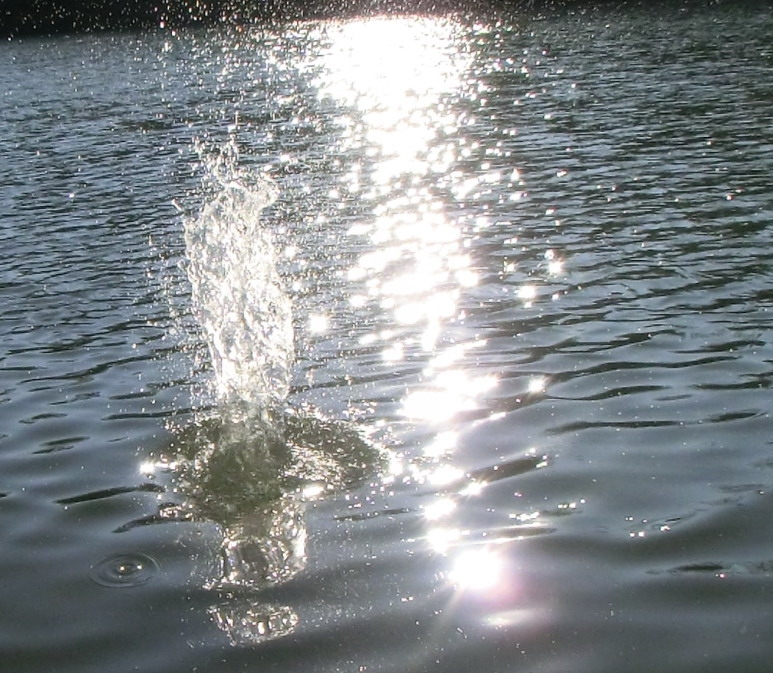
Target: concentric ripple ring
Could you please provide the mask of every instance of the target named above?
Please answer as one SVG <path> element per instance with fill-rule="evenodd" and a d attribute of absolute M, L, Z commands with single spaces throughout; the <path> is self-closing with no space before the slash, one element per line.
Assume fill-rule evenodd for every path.
<path fill-rule="evenodd" d="M 102 560 L 92 567 L 89 574 L 92 580 L 101 585 L 108 587 L 133 587 L 145 584 L 155 576 L 159 569 L 158 563 L 150 556 L 138 553 L 115 554 Z"/>

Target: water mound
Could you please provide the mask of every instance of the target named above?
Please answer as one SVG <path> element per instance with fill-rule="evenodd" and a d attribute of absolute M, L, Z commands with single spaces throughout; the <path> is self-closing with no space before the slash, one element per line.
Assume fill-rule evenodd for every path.
<path fill-rule="evenodd" d="M 238 422 L 213 415 L 182 430 L 177 437 L 178 462 L 182 490 L 186 493 L 188 514 L 193 518 L 217 523 L 224 534 L 216 562 L 210 573 L 209 588 L 218 589 L 237 587 L 264 588 L 288 581 L 304 568 L 307 562 L 305 509 L 309 500 L 360 486 L 380 467 L 384 457 L 383 451 L 347 423 L 326 419 L 312 413 L 287 410 L 282 418 L 283 435 L 276 433 L 277 425 L 261 426 L 255 420 Z"/>
<path fill-rule="evenodd" d="M 378 470 L 384 459 L 384 451 L 348 423 L 329 419 L 307 410 L 286 409 L 279 424 L 263 425 L 253 422 L 236 422 L 214 415 L 185 428 L 177 437 L 178 449 L 182 458 L 182 482 L 197 515 L 213 520 L 225 526 L 238 525 L 258 511 L 287 505 L 288 500 L 305 501 L 328 494 L 349 490 L 361 485 Z"/>

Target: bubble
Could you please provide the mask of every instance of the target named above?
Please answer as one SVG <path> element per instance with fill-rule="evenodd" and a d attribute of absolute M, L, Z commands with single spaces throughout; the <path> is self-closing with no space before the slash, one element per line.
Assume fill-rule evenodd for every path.
<path fill-rule="evenodd" d="M 157 562 L 149 555 L 131 553 L 129 554 L 119 554 L 108 557 L 93 566 L 89 574 L 92 580 L 101 585 L 108 587 L 134 587 L 147 583 L 159 570 Z"/>

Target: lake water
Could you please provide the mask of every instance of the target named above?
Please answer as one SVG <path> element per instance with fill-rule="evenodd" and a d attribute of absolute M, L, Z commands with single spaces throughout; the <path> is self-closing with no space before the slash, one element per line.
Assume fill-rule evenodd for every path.
<path fill-rule="evenodd" d="M 662 7 L 657 11 L 615 7 L 482 20 L 398 17 L 251 27 L 13 39 L 0 45 L 0 292 L 0 670 L 11 673 L 354 672 L 764 672 L 773 656 L 773 425 L 770 418 L 773 338 L 773 15 L 765 5 L 726 5 L 704 8 Z"/>

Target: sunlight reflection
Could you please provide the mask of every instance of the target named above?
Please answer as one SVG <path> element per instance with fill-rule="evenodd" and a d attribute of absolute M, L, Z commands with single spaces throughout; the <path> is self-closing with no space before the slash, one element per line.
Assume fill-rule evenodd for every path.
<path fill-rule="evenodd" d="M 487 547 L 463 550 L 455 559 L 449 574 L 449 580 L 459 589 L 479 592 L 491 590 L 499 585 L 504 579 L 504 563 L 502 557 L 492 549 Z"/>
<path fill-rule="evenodd" d="M 562 274 L 564 270 L 563 265 L 563 261 L 557 257 L 555 252 L 553 249 L 546 251 L 545 256 L 547 263 L 547 271 L 549 276 L 558 276 Z"/>
<path fill-rule="evenodd" d="M 477 409 L 480 404 L 479 398 L 497 385 L 497 377 L 490 375 L 475 377 L 462 370 L 449 370 L 437 372 L 432 389 L 418 390 L 408 394 L 404 399 L 401 411 L 404 416 L 410 419 L 428 422 L 441 423 L 452 418 L 461 412 Z"/>
<path fill-rule="evenodd" d="M 398 343 L 393 344 L 382 351 L 382 359 L 386 362 L 396 362 L 402 360 L 404 356 L 404 348 L 402 344 Z"/>
<path fill-rule="evenodd" d="M 546 389 L 547 385 L 547 381 L 546 377 L 542 376 L 535 376 L 530 379 L 528 385 L 528 389 L 529 393 L 534 394 L 544 393 Z"/>
<path fill-rule="evenodd" d="M 454 157 L 441 154 L 429 162 L 419 156 L 426 150 L 440 128 L 453 124 L 453 119 L 445 118 L 445 106 L 438 100 L 442 94 L 459 86 L 466 58 L 455 45 L 459 28 L 451 22 L 415 17 L 375 17 L 332 25 L 329 34 L 331 46 L 324 59 L 325 70 L 332 76 L 323 76 L 318 83 L 320 94 L 361 110 L 367 142 L 389 151 L 376 168 L 377 182 L 386 186 L 393 176 L 404 172 L 422 175 L 429 170 L 444 170 Z"/>
<path fill-rule="evenodd" d="M 426 475 L 427 482 L 436 487 L 447 485 L 459 480 L 464 476 L 464 472 L 460 469 L 449 465 L 440 465 Z"/>
<path fill-rule="evenodd" d="M 327 35 L 330 44 L 316 83 L 320 96 L 338 105 L 342 154 L 363 157 L 363 163 L 345 172 L 338 191 L 358 192 L 366 213 L 347 226 L 347 232 L 364 250 L 347 272 L 352 307 L 388 315 L 388 321 L 375 320 L 359 338 L 362 345 L 372 347 L 384 363 L 419 373 L 422 387 L 407 387 L 398 412 L 408 422 L 431 425 L 437 432 L 416 461 L 406 456 L 406 476 L 439 492 L 422 508 L 427 527 L 426 542 L 435 553 L 450 554 L 465 533 L 451 524 L 463 499 L 478 496 L 486 486 L 486 479 L 474 478 L 453 463 L 459 435 L 453 425 L 459 415 L 483 409 L 486 397 L 499 383 L 497 375 L 477 368 L 476 350 L 485 347 L 485 340 L 474 336 L 460 343 L 448 338 L 448 326 L 461 319 L 464 295 L 481 281 L 471 250 L 470 238 L 493 223 L 488 214 L 463 218 L 448 212 L 448 193 L 458 200 L 479 198 L 500 183 L 521 184 L 518 169 L 495 167 L 486 160 L 475 165 L 480 149 L 478 141 L 461 131 L 469 121 L 460 102 L 472 56 L 459 48 L 458 27 L 453 21 L 404 17 L 367 19 L 330 25 Z M 487 548 L 462 551 L 454 560 L 449 580 L 462 590 L 485 590 L 500 582 L 504 564 L 500 556 Z M 532 294 L 521 298 L 529 302 L 537 296 L 536 287 L 530 286 Z"/>
<path fill-rule="evenodd" d="M 377 17 L 331 24 L 325 32 L 329 42 L 316 83 L 320 97 L 330 99 L 341 105 L 338 123 L 343 130 L 341 151 L 367 157 L 367 172 L 359 164 L 344 177 L 350 192 L 353 188 L 372 204 L 371 219 L 350 225 L 349 235 L 369 238 L 369 248 L 348 271 L 348 279 L 354 284 L 352 305 L 360 308 L 370 304 L 392 314 L 400 333 L 391 335 L 381 354 L 385 362 L 400 362 L 414 353 L 433 352 L 441 336 L 443 324 L 457 316 L 460 291 L 478 284 L 478 276 L 467 253 L 459 225 L 448 218 L 442 201 L 436 195 L 434 175 L 445 175 L 463 152 L 464 139 L 457 137 L 462 112 L 450 103 L 462 88 L 471 62 L 469 54 L 460 49 L 461 26 L 450 20 L 413 17 Z M 369 336 L 373 341 L 386 340 L 384 332 Z"/>
<path fill-rule="evenodd" d="M 510 628 L 521 625 L 530 625 L 533 627 L 537 619 L 537 612 L 532 608 L 517 608 L 493 613 L 485 620 L 489 625 L 496 628 Z"/>
<path fill-rule="evenodd" d="M 438 433 L 430 444 L 424 447 L 424 455 L 429 458 L 439 458 L 452 452 L 456 447 L 458 436 L 458 432 L 451 430 Z"/>
<path fill-rule="evenodd" d="M 458 529 L 437 527 L 429 530 L 426 538 L 429 545 L 432 550 L 439 554 L 446 554 L 450 547 L 454 544 L 461 538 L 461 533 Z"/>
<path fill-rule="evenodd" d="M 483 491 L 487 483 L 480 481 L 476 481 L 472 480 L 458 493 L 462 496 L 471 497 L 480 495 Z"/>
<path fill-rule="evenodd" d="M 520 299 L 524 302 L 524 306 L 528 308 L 532 306 L 533 302 L 537 296 L 537 289 L 535 285 L 531 284 L 526 284 L 521 286 L 518 290 L 518 295 Z"/>
<path fill-rule="evenodd" d="M 308 324 L 309 332 L 319 334 L 327 331 L 329 327 L 329 317 L 325 314 L 313 314 L 309 316 Z"/>
<path fill-rule="evenodd" d="M 456 509 L 457 504 L 453 499 L 446 497 L 438 499 L 424 507 L 424 517 L 428 520 L 432 521 L 440 519 L 449 515 Z"/>

